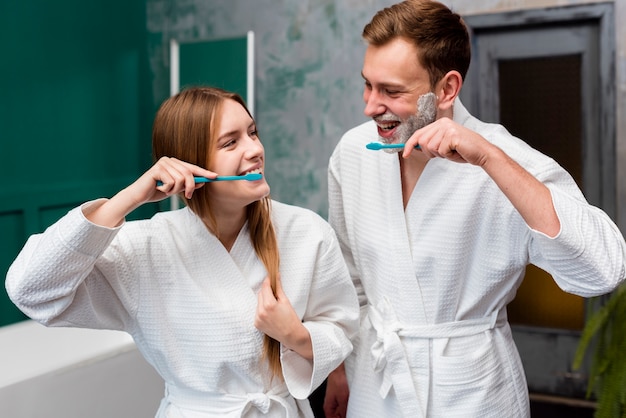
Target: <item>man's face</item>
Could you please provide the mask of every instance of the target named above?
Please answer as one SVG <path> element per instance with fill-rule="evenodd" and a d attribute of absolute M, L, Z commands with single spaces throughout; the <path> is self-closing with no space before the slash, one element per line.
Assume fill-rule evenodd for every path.
<path fill-rule="evenodd" d="M 374 119 L 377 124 L 379 137 L 383 143 L 405 143 L 415 131 L 433 120 L 424 121 L 417 116 L 417 103 L 419 98 L 430 91 L 430 85 L 428 73 L 418 62 L 416 48 L 409 42 L 401 38 L 397 38 L 382 46 L 375 46 L 369 45 L 366 51 L 362 73 L 365 83 L 363 96 L 365 103 L 364 115 Z"/>

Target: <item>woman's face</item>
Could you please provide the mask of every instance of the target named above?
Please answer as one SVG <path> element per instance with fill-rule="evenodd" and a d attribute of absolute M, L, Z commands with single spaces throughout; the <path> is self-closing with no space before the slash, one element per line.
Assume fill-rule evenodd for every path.
<path fill-rule="evenodd" d="M 214 149 L 213 160 L 209 169 L 221 176 L 244 175 L 250 173 L 264 173 L 264 149 L 257 134 L 255 122 L 246 111 L 243 106 L 233 100 L 228 99 L 223 102 L 221 111 L 220 128 L 217 138 L 213 145 Z M 240 180 L 234 181 L 215 182 L 207 184 L 209 192 L 217 207 L 224 205 L 230 208 L 244 207 L 251 203 L 259 200 L 268 195 L 270 190 L 269 186 L 264 177 L 255 181 Z"/>

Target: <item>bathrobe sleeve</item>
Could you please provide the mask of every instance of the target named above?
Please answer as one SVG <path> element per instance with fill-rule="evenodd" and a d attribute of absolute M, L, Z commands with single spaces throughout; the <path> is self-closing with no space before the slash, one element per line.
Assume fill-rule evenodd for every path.
<path fill-rule="evenodd" d="M 125 330 L 135 308 L 132 295 L 135 291 L 132 280 L 124 276 L 123 270 L 108 272 L 112 274 L 120 273 L 119 281 L 109 281 L 102 270 L 95 267 L 96 262 L 117 234 L 121 227 L 115 228 L 104 228 L 91 223 L 84 217 L 83 210 L 87 211 L 103 202 L 94 201 L 74 209 L 42 233 L 31 236 L 8 271 L 5 285 L 9 296 L 16 306 L 32 319 L 47 326 L 71 326 L 120 330 Z"/>
<path fill-rule="evenodd" d="M 553 159 L 533 149 L 517 138 L 513 137 L 500 125 L 482 123 L 471 117 L 466 126 L 479 132 L 501 148 L 547 187 L 551 192 L 553 204 L 558 216 L 561 226 L 559 233 L 553 239 L 538 231 L 528 228 L 529 236 L 528 252 L 529 262 L 549 272 L 562 290 L 584 297 L 592 297 L 608 293 L 626 279 L 626 245 L 623 235 L 607 213 L 589 203 L 570 174 Z"/>
<path fill-rule="evenodd" d="M 626 279 L 626 244 L 620 230 L 604 211 L 587 203 L 583 196 L 567 173 L 555 163 L 551 169 L 546 171 L 544 182 L 550 190 L 554 206 L 561 224 L 561 229 L 556 237 L 551 238 L 540 232 L 532 230 L 529 251 L 530 262 L 551 273 L 555 281 L 564 291 L 584 297 L 592 297 L 608 293 Z"/>
<path fill-rule="evenodd" d="M 281 280 L 286 293 L 310 334 L 313 350 L 313 362 L 309 361 L 293 351 L 282 348 L 281 357 L 285 381 L 290 392 L 296 399 L 304 399 L 323 382 L 330 372 L 336 368 L 352 351 L 351 338 L 357 333 L 359 313 L 357 298 L 353 287 L 334 232 L 322 218 L 310 211 L 273 202 L 273 212 L 276 212 L 278 237 L 281 249 Z M 291 208 L 297 216 L 290 216 Z"/>

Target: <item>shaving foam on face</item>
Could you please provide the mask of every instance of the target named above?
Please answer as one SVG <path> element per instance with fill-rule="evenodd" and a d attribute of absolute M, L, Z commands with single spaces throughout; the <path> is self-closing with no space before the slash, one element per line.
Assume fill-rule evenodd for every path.
<path fill-rule="evenodd" d="M 397 138 L 399 143 L 406 143 L 415 131 L 422 128 L 436 120 L 436 102 L 437 98 L 434 92 L 429 92 L 418 97 L 417 104 L 417 111 L 415 115 L 412 115 L 402 122 L 394 136 Z M 402 152 L 402 149 L 384 149 L 385 152 L 390 153 L 397 153 Z"/>
<path fill-rule="evenodd" d="M 432 91 L 423 95 L 419 96 L 417 103 L 417 129 L 422 128 L 436 120 L 436 101 L 437 97 Z"/>

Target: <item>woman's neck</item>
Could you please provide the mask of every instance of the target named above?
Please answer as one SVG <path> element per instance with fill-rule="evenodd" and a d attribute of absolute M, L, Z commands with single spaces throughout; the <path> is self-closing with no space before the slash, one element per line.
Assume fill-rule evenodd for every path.
<path fill-rule="evenodd" d="M 247 219 L 247 214 L 244 208 L 244 210 L 238 213 L 229 212 L 227 213 L 214 213 L 215 224 L 215 228 L 213 227 L 208 219 L 203 219 L 203 221 L 207 227 L 220 241 L 225 248 L 230 251 Z"/>

